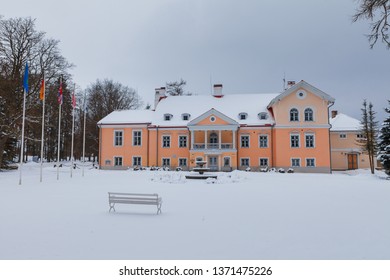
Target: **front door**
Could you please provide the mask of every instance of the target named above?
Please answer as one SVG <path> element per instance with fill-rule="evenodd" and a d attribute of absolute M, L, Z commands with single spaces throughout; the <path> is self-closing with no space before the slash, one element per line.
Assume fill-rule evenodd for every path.
<path fill-rule="evenodd" d="M 209 167 L 211 171 L 218 171 L 218 157 L 216 156 L 209 156 L 208 164 L 208 168 Z"/>
<path fill-rule="evenodd" d="M 348 154 L 348 168 L 349 170 L 356 169 L 358 168 L 357 159 L 357 154 Z"/>

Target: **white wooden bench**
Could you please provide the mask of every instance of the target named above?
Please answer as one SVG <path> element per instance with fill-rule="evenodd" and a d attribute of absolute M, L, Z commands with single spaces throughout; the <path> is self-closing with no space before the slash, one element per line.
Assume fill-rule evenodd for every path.
<path fill-rule="evenodd" d="M 156 205 L 157 207 L 157 214 L 161 213 L 162 200 L 163 199 L 157 195 L 159 194 L 146 194 L 124 193 L 118 193 L 110 192 L 108 193 L 109 197 L 109 211 L 110 213 L 113 209 L 115 213 L 115 204 L 135 204 L 152 205 Z"/>

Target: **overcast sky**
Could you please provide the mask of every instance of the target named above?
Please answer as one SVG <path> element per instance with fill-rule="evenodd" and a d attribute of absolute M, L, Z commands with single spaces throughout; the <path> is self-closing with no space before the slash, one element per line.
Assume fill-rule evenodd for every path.
<path fill-rule="evenodd" d="M 369 22 L 352 23 L 351 18 L 358 4 L 353 0 L 296 0 L 292 1 L 258 0 L 92 0 L 70 0 L 64 1 L 42 0 L 21 0 L 15 1 L 1 0 L 0 12 L 5 18 L 30 16 L 36 19 L 37 30 L 46 32 L 47 36 L 61 41 L 60 47 L 64 56 L 77 66 L 72 70 L 74 80 L 82 89 L 98 79 L 109 78 L 136 89 L 145 102 L 153 103 L 154 89 L 165 85 L 166 81 L 174 81 L 182 78 L 187 81 L 187 90 L 195 94 L 210 94 L 210 83 L 222 83 L 224 93 L 269 93 L 280 92 L 283 87 L 283 75 L 288 80 L 304 80 L 337 99 L 333 108 L 360 119 L 361 101 L 366 98 L 373 103 L 381 121 L 385 115 L 383 109 L 390 98 L 390 53 L 381 42 L 371 50 L 365 36 L 369 31 Z"/>

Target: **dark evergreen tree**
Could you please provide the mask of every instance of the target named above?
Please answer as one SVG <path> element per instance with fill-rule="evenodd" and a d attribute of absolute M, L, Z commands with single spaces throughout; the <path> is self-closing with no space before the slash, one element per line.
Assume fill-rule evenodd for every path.
<path fill-rule="evenodd" d="M 379 159 L 381 162 L 386 173 L 386 174 L 390 176 L 390 106 L 386 108 L 385 107 L 385 112 L 389 114 L 387 118 L 384 121 L 382 125 L 380 130 L 379 143 Z M 390 104 L 390 100 L 388 100 L 389 106 Z"/>

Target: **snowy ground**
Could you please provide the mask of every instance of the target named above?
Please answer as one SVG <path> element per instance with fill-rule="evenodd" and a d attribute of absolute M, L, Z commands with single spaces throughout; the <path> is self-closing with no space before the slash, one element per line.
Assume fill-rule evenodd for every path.
<path fill-rule="evenodd" d="M 39 164 L 30 163 L 23 166 L 23 186 L 18 185 L 19 171 L 0 172 L 0 249 L 0 259 L 390 259 L 390 181 L 384 179 L 383 172 L 373 176 L 366 171 L 331 174 L 291 174 L 236 172 L 230 173 L 219 173 L 219 180 L 215 183 L 196 180 L 185 181 L 184 172 L 148 171 L 107 171 L 87 169 L 84 178 L 78 168 L 70 179 L 69 168 L 62 167 L 60 174 L 60 180 L 56 181 L 56 169 L 51 166 L 44 167 L 44 182 L 39 184 Z M 157 193 L 163 197 L 162 215 L 156 215 L 154 206 L 116 205 L 117 213 L 108 213 L 108 191 L 151 193 Z"/>

